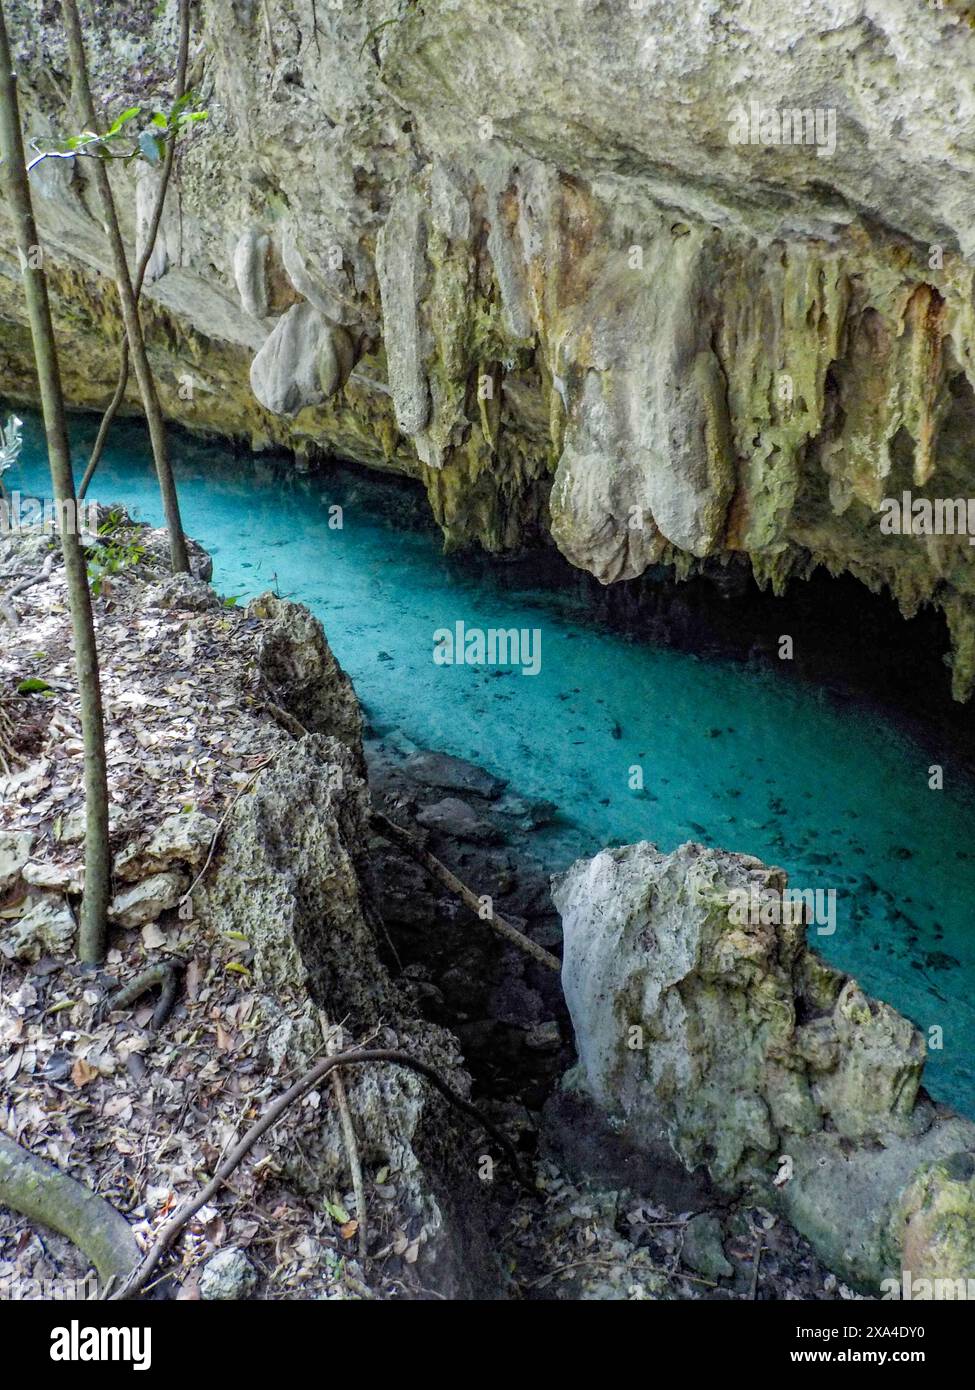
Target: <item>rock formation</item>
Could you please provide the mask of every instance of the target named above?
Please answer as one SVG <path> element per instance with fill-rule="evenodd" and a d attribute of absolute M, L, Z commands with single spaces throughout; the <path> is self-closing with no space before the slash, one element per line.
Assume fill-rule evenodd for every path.
<path fill-rule="evenodd" d="M 918 1030 L 886 1004 L 866 997 L 855 982 L 827 965 L 804 944 L 805 924 L 785 908 L 786 874 L 753 858 L 688 843 L 666 856 L 645 841 L 577 862 L 556 882 L 554 896 L 565 930 L 563 984 L 577 1039 L 579 1063 L 568 1081 L 605 1111 L 613 1125 L 636 1148 L 678 1157 L 688 1170 L 702 1169 L 725 1191 L 755 1190 L 809 1238 L 829 1266 L 865 1289 L 876 1290 L 884 1278 L 961 1279 L 975 1278 L 975 1125 L 935 1105 L 919 1090 L 926 1047 Z M 758 913 L 735 911 L 743 900 L 765 904 Z"/>
<path fill-rule="evenodd" d="M 649 0 L 582 0 L 547 8 L 440 0 L 422 5 L 248 2 L 205 7 L 192 38 L 192 77 L 210 116 L 183 149 L 146 300 L 151 349 L 167 411 L 188 425 L 308 454 L 330 451 L 419 478 L 448 542 L 511 549 L 550 534 L 566 556 L 608 584 L 661 561 L 687 568 L 745 553 L 759 582 L 777 586 L 819 564 L 892 592 L 906 615 L 931 602 L 943 610 L 953 639 L 953 690 L 965 699 L 975 679 L 975 571 L 967 534 L 886 534 L 880 526 L 885 498 L 966 499 L 975 378 L 973 125 L 966 81 L 975 57 L 969 7 L 904 0 L 849 0 L 791 10 L 769 0 L 721 12 L 703 1 L 676 8 Z M 115 379 L 120 322 L 85 169 L 40 165 L 37 203 L 62 338 L 67 389 L 76 405 L 104 405 Z M 117 17 L 91 34 L 93 76 L 108 117 L 135 101 L 150 108 L 171 77 L 175 6 Z M 40 142 L 66 130 L 64 45 L 40 0 L 10 4 L 30 131 Z M 0 389 L 23 400 L 35 392 L 8 225 L 2 224 Z M 149 181 L 113 167 L 131 241 L 144 225 Z"/>
<path fill-rule="evenodd" d="M 109 913 L 116 961 L 133 952 L 151 966 L 192 955 L 219 974 L 254 987 L 246 1075 L 261 1071 L 274 1092 L 323 1054 L 327 1029 L 339 1029 L 335 1050 L 367 1038 L 431 1065 L 463 1095 L 471 1088 L 457 1040 L 447 1029 L 423 1020 L 406 990 L 393 981 L 379 951 L 385 939 L 377 909 L 359 871 L 369 840 L 370 795 L 364 779 L 361 711 L 351 683 L 329 648 L 320 623 L 302 606 L 266 593 L 244 609 L 225 607 L 203 578 L 165 575 L 165 534 L 131 523 L 119 508 L 119 523 L 142 557 L 112 576 L 111 600 L 98 608 L 103 688 L 108 716 L 114 896 Z M 54 673 L 71 662 L 61 568 L 19 597 L 20 620 L 0 648 L 0 677 L 7 700 L 31 658 L 47 663 L 51 697 L 17 695 L 17 761 L 0 767 L 0 959 L 8 975 L 5 1002 L 40 960 L 45 977 L 71 968 L 83 871 L 82 762 L 64 751 L 77 719 L 76 685 Z M 459 1118 L 422 1076 L 393 1065 L 348 1068 L 344 1087 L 364 1172 L 386 1171 L 381 1221 L 405 1228 L 417 1276 L 447 1297 L 496 1292 L 499 1278 L 486 1228 L 490 1210 L 477 1162 L 488 1141 L 467 1118 Z M 349 1179 L 341 1119 L 333 1105 L 294 1110 L 301 1142 L 275 1139 L 288 1183 L 319 1213 Z M 0 569 L 38 549 L 40 536 L 0 536 Z M 96 975 L 79 1008 L 106 1002 L 114 983 Z M 27 1138 L 41 1109 L 17 1111 L 17 1091 L 8 1098 Z M 101 1079 L 125 1101 L 113 1064 Z M 192 542 L 194 568 L 206 572 L 210 559 Z M 104 1017 L 89 1013 L 83 1035 L 93 1037 Z M 226 969 L 219 962 L 230 941 L 237 952 Z M 178 655 L 194 669 L 173 669 Z"/>

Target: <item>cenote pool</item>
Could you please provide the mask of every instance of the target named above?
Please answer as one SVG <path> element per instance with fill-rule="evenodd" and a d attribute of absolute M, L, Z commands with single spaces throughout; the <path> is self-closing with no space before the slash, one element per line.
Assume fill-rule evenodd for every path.
<path fill-rule="evenodd" d="M 944 1048 L 930 1053 L 925 1082 L 931 1093 L 975 1118 L 975 936 L 970 919 L 975 887 L 975 852 L 969 848 L 975 794 L 944 751 L 946 790 L 928 790 L 930 755 L 868 709 L 766 671 L 631 642 L 599 627 L 580 598 L 563 591 L 514 588 L 486 566 L 443 557 L 436 529 L 419 521 L 401 488 L 343 468 L 325 477 L 301 478 L 293 469 L 180 437 L 174 445 L 184 525 L 214 556 L 214 582 L 221 592 L 246 597 L 270 587 L 305 603 L 321 617 L 334 652 L 353 679 L 373 727 L 420 745 L 465 756 L 507 779 L 520 794 L 556 802 L 560 820 L 532 837 L 533 847 L 554 869 L 610 843 L 648 838 L 666 850 L 689 838 L 751 854 L 789 869 L 793 887 L 837 890 L 836 933 L 812 938 L 820 952 L 926 1029 L 943 1028 Z M 433 633 L 460 621 L 469 627 L 541 629 L 541 670 L 534 678 L 515 668 L 434 664 Z M 162 518 L 151 460 L 141 427 L 122 424 L 90 494 L 158 525 Z M 48 486 L 42 432 L 32 417 L 21 464 L 4 478 L 9 489 L 43 494 Z M 78 455 L 94 435 L 94 421 L 76 420 Z M 343 507 L 342 530 L 329 528 L 330 506 Z M 644 791 L 631 790 L 630 769 L 643 768 Z"/>

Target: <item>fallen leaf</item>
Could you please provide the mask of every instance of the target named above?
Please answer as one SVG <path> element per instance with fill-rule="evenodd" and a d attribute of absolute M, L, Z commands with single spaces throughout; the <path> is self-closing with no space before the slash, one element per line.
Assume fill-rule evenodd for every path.
<path fill-rule="evenodd" d="M 146 949 L 156 949 L 162 947 L 166 944 L 166 939 L 165 934 L 161 931 L 156 923 L 149 923 L 142 928 L 142 940 Z"/>
<path fill-rule="evenodd" d="M 78 1088 L 82 1088 L 93 1080 L 99 1075 L 98 1070 L 83 1059 L 77 1058 L 71 1069 L 71 1079 Z"/>

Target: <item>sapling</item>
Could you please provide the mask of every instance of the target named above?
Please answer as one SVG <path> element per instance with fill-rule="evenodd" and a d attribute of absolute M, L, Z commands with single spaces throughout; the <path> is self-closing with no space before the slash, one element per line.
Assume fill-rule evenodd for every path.
<path fill-rule="evenodd" d="M 111 865 L 108 829 L 108 799 L 102 702 L 91 600 L 81 539 L 70 519 L 77 516 L 64 401 L 42 256 L 34 254 L 39 246 L 24 155 L 16 81 L 2 4 L 0 0 L 0 142 L 5 190 L 14 225 L 33 344 L 68 593 L 79 694 L 84 753 L 86 826 L 85 843 L 85 875 L 78 948 L 82 961 L 97 963 L 104 959 Z"/>
<path fill-rule="evenodd" d="M 119 381 L 104 416 L 78 495 L 84 497 L 103 450 L 108 431 L 125 394 L 131 357 L 143 403 L 170 542 L 173 572 L 189 572 L 189 563 L 159 398 L 148 356 L 137 304 L 158 233 L 178 137 L 193 124 L 206 118 L 207 112 L 193 108 L 193 96 L 185 87 L 188 40 L 188 0 L 180 0 L 180 47 L 177 65 L 177 94 L 171 109 L 146 114 L 140 106 L 124 110 L 106 129 L 98 130 L 77 6 L 74 0 L 65 0 L 62 5 L 76 100 L 84 125 L 80 133 L 39 152 L 29 165 L 29 171 L 45 159 L 94 159 L 94 180 L 110 245 L 125 331 Z M 129 268 L 106 164 L 110 161 L 141 161 L 160 166 L 161 175 L 148 235 L 133 278 Z"/>

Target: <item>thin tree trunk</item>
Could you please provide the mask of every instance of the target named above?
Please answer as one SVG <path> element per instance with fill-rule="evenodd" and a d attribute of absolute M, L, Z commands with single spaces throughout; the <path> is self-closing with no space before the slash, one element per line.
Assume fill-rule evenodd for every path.
<path fill-rule="evenodd" d="M 78 488 L 78 499 L 84 498 L 102 456 L 107 437 L 124 397 L 129 377 L 129 350 L 127 337 L 123 337 L 119 374 L 115 392 L 103 416 L 88 463 Z M 133 285 L 134 296 L 138 304 L 149 262 L 155 247 L 167 192 L 175 161 L 175 138 L 167 141 L 161 174 L 146 242 L 137 267 Z M 185 94 L 188 63 L 190 0 L 180 0 L 179 19 L 180 30 L 173 101 L 177 101 Z"/>
<path fill-rule="evenodd" d="M 154 378 L 148 360 L 138 307 L 129 270 L 106 163 L 97 158 L 94 162 L 94 177 L 101 204 L 114 264 L 116 280 L 129 348 L 144 407 L 169 536 L 173 572 L 188 572 L 190 568 L 176 490 L 167 450 L 165 427 Z M 80 22 L 76 0 L 62 0 L 62 8 L 77 99 L 82 122 L 86 128 L 96 129 L 97 121 L 91 91 Z"/>
<path fill-rule="evenodd" d="M 80 540 L 63 396 L 43 263 L 36 264 L 40 245 L 35 223 L 24 158 L 17 89 L 3 11 L 0 2 L 0 138 L 7 195 L 14 220 L 37 371 L 61 544 L 68 587 L 83 734 L 86 806 L 85 879 L 79 938 L 80 959 L 95 963 L 104 959 L 111 865 L 108 831 L 108 800 L 103 718 L 96 643 L 86 563 Z"/>

